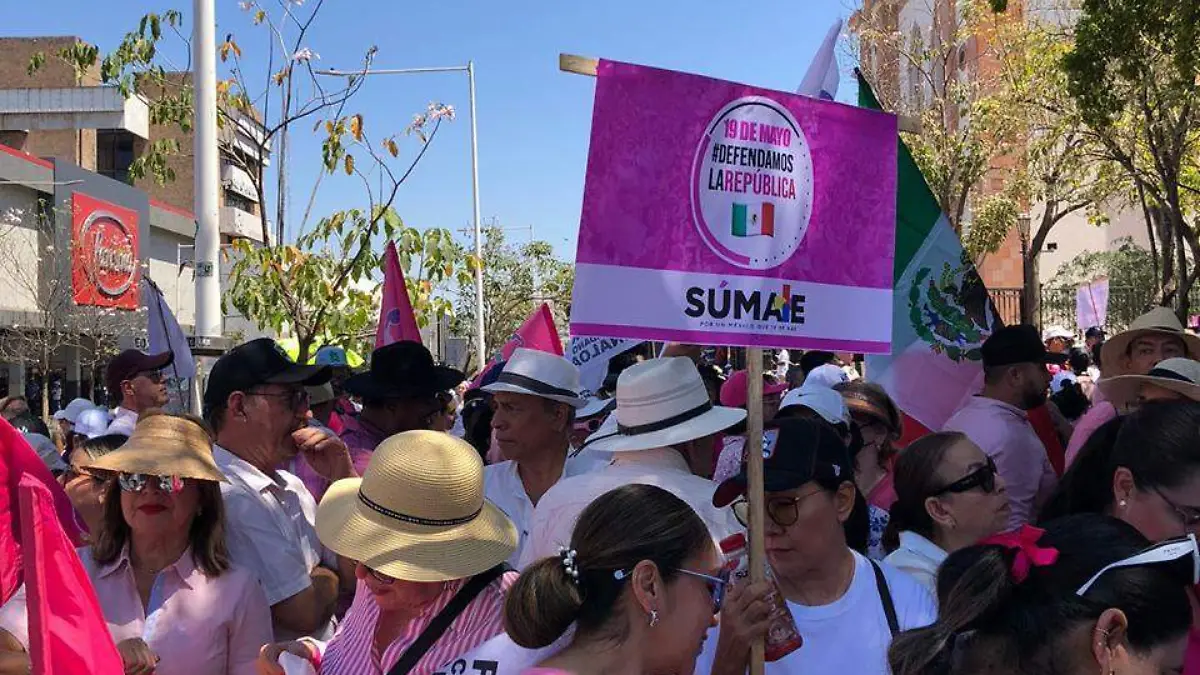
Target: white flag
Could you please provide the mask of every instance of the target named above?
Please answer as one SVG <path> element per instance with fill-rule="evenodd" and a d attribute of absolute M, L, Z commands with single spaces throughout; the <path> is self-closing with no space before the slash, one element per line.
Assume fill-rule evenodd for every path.
<path fill-rule="evenodd" d="M 593 394 L 600 389 L 607 374 L 609 361 L 614 357 L 642 343 L 640 340 L 609 338 L 576 337 L 571 339 L 566 356 L 579 370 L 581 385 L 589 394 Z"/>
<path fill-rule="evenodd" d="M 841 31 L 843 21 L 840 17 L 831 27 L 814 57 L 797 91 L 800 95 L 834 101 L 837 93 L 840 78 L 836 53 L 837 39 Z"/>
<path fill-rule="evenodd" d="M 186 336 L 156 285 L 144 275 L 141 285 L 142 302 L 147 309 L 147 321 L 149 353 L 159 353 L 170 350 L 174 355 L 173 363 L 165 374 L 180 379 L 195 377 L 195 360 L 189 348 Z"/>

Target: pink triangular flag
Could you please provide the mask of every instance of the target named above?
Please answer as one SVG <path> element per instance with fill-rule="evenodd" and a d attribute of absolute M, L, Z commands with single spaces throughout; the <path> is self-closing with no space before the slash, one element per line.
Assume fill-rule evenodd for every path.
<path fill-rule="evenodd" d="M 380 314 L 375 345 L 375 349 L 400 341 L 422 341 L 406 286 L 403 274 L 394 242 L 388 242 L 384 258 L 384 279 Z"/>

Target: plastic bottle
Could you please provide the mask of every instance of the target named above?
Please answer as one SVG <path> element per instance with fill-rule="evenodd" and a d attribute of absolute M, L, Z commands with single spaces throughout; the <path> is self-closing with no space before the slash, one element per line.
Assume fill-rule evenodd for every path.
<path fill-rule="evenodd" d="M 803 639 L 798 631 L 791 613 L 773 575 L 769 565 L 766 565 L 765 578 L 773 588 L 769 600 L 773 606 L 770 614 L 771 622 L 765 641 L 764 660 L 768 662 L 777 661 L 803 646 Z M 739 533 L 730 536 L 721 541 L 720 546 L 726 560 L 725 568 L 730 571 L 729 582 L 731 586 L 749 579 L 749 557 L 745 534 Z"/>

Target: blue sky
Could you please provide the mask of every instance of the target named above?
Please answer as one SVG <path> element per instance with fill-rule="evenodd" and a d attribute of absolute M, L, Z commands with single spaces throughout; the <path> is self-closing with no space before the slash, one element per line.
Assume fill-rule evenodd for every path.
<path fill-rule="evenodd" d="M 742 3 L 693 0 L 608 0 L 604 2 L 468 2 L 461 0 L 419 3 L 402 0 L 327 0 L 306 45 L 321 56 L 320 68 L 354 68 L 368 46 L 377 45 L 376 68 L 460 65 L 473 58 L 476 68 L 482 216 L 510 228 L 533 228 L 534 237 L 552 242 L 562 257 L 573 258 L 582 195 L 592 107 L 593 79 L 558 71 L 557 56 L 562 52 L 636 62 L 785 90 L 794 90 L 826 30 L 837 17 L 848 18 L 853 0 L 806 0 Z M 419 227 L 467 228 L 472 220 L 468 102 L 465 73 L 430 75 L 377 76 L 367 83 L 351 108 L 365 116 L 367 129 L 378 135 L 402 130 L 431 100 L 454 105 L 460 114 L 456 121 L 444 127 L 411 179 L 401 189 L 396 207 L 407 224 Z M 3 33 L 8 36 L 75 35 L 110 50 L 145 12 L 175 7 L 184 11 L 189 31 L 191 2 L 43 0 L 7 3 Z M 311 126 L 301 124 L 294 136 L 290 199 L 294 207 L 303 208 L 319 171 L 320 149 Z M 216 0 L 218 38 L 233 31 L 249 60 L 264 54 L 261 29 L 252 26 L 236 0 Z M 314 207 L 315 214 L 366 203 L 362 187 L 347 180 L 325 180 Z M 844 46 L 839 51 L 843 73 L 840 100 L 848 99 L 850 65 Z M 509 233 L 515 240 L 528 237 L 526 229 Z M 262 0 L 267 7 L 278 7 L 277 0 Z"/>

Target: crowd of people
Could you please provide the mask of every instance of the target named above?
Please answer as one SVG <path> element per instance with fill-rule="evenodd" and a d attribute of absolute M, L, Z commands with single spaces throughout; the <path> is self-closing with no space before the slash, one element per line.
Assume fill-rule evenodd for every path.
<path fill-rule="evenodd" d="M 709 360 L 702 348 L 671 344 L 662 355 L 615 358 L 600 396 L 582 390 L 579 370 L 563 357 L 523 348 L 470 379 L 412 341 L 379 347 L 362 372 L 352 372 L 338 347 L 323 347 L 313 364 L 298 364 L 266 337 L 236 346 L 212 365 L 203 394 L 203 419 L 169 412 L 164 376 L 172 355 L 124 351 L 107 366 L 108 407 L 78 398 L 54 415 L 52 431 L 13 398 L 0 406 L 62 484 L 88 537 L 79 552 L 128 675 L 462 674 L 470 662 L 493 675 L 605 675 L 616 672 L 681 675 L 743 675 L 756 640 L 770 643 L 768 675 L 819 673 L 967 674 L 1200 673 L 1200 632 L 1193 631 L 1200 571 L 1200 338 L 1186 332 L 1169 311 L 1155 309 L 1109 340 L 1095 328 L 1076 349 L 1071 331 L 1019 325 L 997 329 L 982 346 L 983 381 L 942 427 L 920 436 L 884 389 L 831 352 L 784 353 L 760 383 Z M 763 387 L 766 582 L 750 582 L 743 556 L 749 519 L 746 422 L 749 386 Z M 30 672 L 25 595 L 20 589 L 0 610 L 0 675 Z"/>

